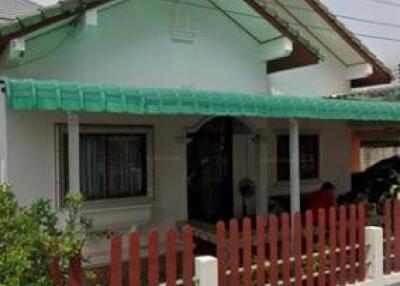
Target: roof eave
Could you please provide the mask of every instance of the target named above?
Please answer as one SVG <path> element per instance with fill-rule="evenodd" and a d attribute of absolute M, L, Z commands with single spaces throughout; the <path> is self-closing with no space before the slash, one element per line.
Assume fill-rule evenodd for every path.
<path fill-rule="evenodd" d="M 324 59 L 317 49 L 313 47 L 310 43 L 297 32 L 290 28 L 288 24 L 279 19 L 278 16 L 271 13 L 264 7 L 254 0 L 243 0 L 259 14 L 264 19 L 268 22 L 284 36 L 293 42 L 293 52 L 287 57 L 277 59 L 268 62 L 267 67 L 267 72 L 268 74 L 300 67 L 316 64 Z"/>
<path fill-rule="evenodd" d="M 0 54 L 11 39 L 22 37 L 27 34 L 31 33 L 69 18 L 78 16 L 82 14 L 87 10 L 95 8 L 113 1 L 115 0 L 88 0 L 86 1 L 66 1 L 58 3 L 57 4 L 40 9 L 36 12 L 25 16 L 4 25 L 4 27 L 16 26 L 13 30 L 4 34 L 0 34 Z M 24 19 L 32 18 L 34 17 L 39 17 L 39 20 L 26 24 Z"/>
<path fill-rule="evenodd" d="M 374 85 L 385 84 L 389 83 L 393 80 L 393 76 L 389 68 L 388 68 L 373 54 L 368 49 L 368 48 L 361 43 L 356 36 L 355 36 L 342 24 L 336 19 L 334 15 L 330 13 L 328 9 L 318 0 L 305 0 L 308 5 L 317 13 L 318 13 L 323 20 L 331 26 L 333 30 L 341 36 L 343 40 L 357 52 L 365 61 L 367 63 L 371 64 L 373 68 L 373 74 L 366 78 L 354 80 L 351 81 L 351 87 L 362 87 Z"/>

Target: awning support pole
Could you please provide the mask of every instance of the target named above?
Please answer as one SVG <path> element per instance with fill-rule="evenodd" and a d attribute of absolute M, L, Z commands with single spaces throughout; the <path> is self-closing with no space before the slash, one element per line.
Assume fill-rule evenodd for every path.
<path fill-rule="evenodd" d="M 68 151 L 69 181 L 69 191 L 74 192 L 80 192 L 80 168 L 79 164 L 80 160 L 79 145 L 79 119 L 78 115 L 68 112 Z"/>
<path fill-rule="evenodd" d="M 290 199 L 291 213 L 293 216 L 295 212 L 300 211 L 300 159 L 299 152 L 300 154 L 299 147 L 299 124 L 297 119 L 290 119 L 289 122 L 290 130 L 289 134 L 290 156 Z"/>

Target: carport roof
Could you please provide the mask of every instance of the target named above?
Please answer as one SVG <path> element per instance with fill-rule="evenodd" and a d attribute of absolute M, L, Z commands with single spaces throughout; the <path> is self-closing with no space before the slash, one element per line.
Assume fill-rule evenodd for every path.
<path fill-rule="evenodd" d="M 5 86 L 5 92 L 8 108 L 16 110 L 39 111 L 59 111 L 120 113 L 140 115 L 196 115 L 219 116 L 249 116 L 271 118 L 293 118 L 366 121 L 400 121 L 400 103 L 329 99 L 304 97 L 296 97 L 274 96 L 267 94 L 253 94 L 175 89 L 124 87 L 99 84 L 82 84 L 74 82 L 3 79 Z"/>

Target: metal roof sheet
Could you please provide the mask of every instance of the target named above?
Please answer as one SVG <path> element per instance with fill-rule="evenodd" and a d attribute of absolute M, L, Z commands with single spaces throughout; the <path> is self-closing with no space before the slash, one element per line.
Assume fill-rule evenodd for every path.
<path fill-rule="evenodd" d="M 50 111 L 102 112 L 136 114 L 141 115 L 153 114 L 158 115 L 199 115 L 252 116 L 274 118 L 295 118 L 368 121 L 400 121 L 400 103 L 342 100 L 302 97 L 273 96 L 266 94 L 253 94 L 174 89 L 156 89 L 102 85 L 92 85 L 73 82 L 27 80 L 15 79 L 4 79 L 8 107 L 15 110 Z"/>

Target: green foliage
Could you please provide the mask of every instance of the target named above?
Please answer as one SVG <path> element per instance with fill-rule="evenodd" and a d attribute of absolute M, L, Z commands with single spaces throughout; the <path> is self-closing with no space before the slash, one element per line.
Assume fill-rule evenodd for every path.
<path fill-rule="evenodd" d="M 70 257 L 80 253 L 85 242 L 90 225 L 89 221 L 80 216 L 79 211 L 84 201 L 79 193 L 71 193 L 67 195 L 66 208 L 63 212 L 54 210 L 49 200 L 40 199 L 34 202 L 30 206 L 24 207 L 19 206 L 10 186 L 3 184 L 0 188 L 0 286 L 27 286 L 31 285 L 40 286 L 53 285 L 49 275 L 49 265 L 58 258 L 62 276 L 62 281 L 60 285 L 67 285 L 69 262 Z M 66 215 L 64 221 L 58 218 Z"/>

